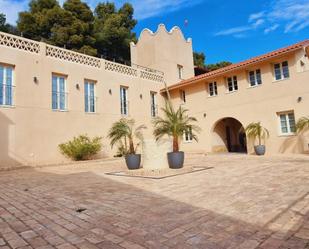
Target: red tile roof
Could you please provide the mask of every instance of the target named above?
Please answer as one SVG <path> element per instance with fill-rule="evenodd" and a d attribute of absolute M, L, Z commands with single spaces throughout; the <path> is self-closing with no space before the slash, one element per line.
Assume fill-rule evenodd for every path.
<path fill-rule="evenodd" d="M 246 68 L 244 67 L 250 66 L 263 61 L 291 52 L 299 49 L 305 47 L 309 46 L 309 40 L 305 40 L 305 41 L 300 42 L 290 46 L 273 51 L 241 62 L 234 64 L 203 74 L 187 79 L 175 84 L 168 87 L 168 90 L 172 90 L 180 88 L 186 85 L 192 84 L 197 82 L 201 80 L 213 78 L 236 70 Z M 165 92 L 167 90 L 162 88 L 161 92 Z"/>

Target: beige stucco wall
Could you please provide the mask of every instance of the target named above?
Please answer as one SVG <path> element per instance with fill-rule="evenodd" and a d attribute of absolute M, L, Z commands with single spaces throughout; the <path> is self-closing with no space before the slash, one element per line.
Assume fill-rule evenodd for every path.
<path fill-rule="evenodd" d="M 182 149 L 186 151 L 200 151 L 211 152 L 218 143 L 218 137 L 213 131 L 215 124 L 220 120 L 226 117 L 231 117 L 237 119 L 245 126 L 254 121 L 260 121 L 270 132 L 270 137 L 266 142 L 268 154 L 285 153 L 299 153 L 308 152 L 309 134 L 286 136 L 280 135 L 279 121 L 277 113 L 280 112 L 294 110 L 296 119 L 309 115 L 309 64 L 308 57 L 304 57 L 304 49 L 299 51 L 268 61 L 259 64 L 224 76 L 195 83 L 182 88 L 186 93 L 186 103 L 182 106 L 188 109 L 190 114 L 198 119 L 198 123 L 202 130 L 199 136 L 199 143 L 194 142 L 190 143 L 184 143 Z M 273 63 L 283 61 L 288 59 L 290 75 L 288 80 L 274 81 L 273 70 Z M 263 84 L 257 87 L 249 87 L 248 76 L 248 70 L 261 68 Z M 231 93 L 227 93 L 225 77 L 237 75 L 238 81 L 238 91 Z M 218 87 L 218 96 L 212 97 L 208 97 L 207 86 L 207 82 L 217 81 Z M 181 103 L 179 96 L 179 89 L 171 91 L 172 102 L 177 106 Z M 249 154 L 253 152 L 252 141 L 248 141 L 248 146 Z M 300 57 L 306 63 L 305 67 L 299 67 L 300 63 Z M 298 103 L 298 97 L 303 99 Z"/>
<path fill-rule="evenodd" d="M 131 62 L 137 64 L 159 70 L 164 72 L 165 78 L 167 85 L 171 85 L 180 81 L 178 71 L 177 65 L 181 65 L 183 68 L 183 72 L 182 79 L 187 79 L 194 76 L 193 54 L 192 47 L 192 43 L 191 39 L 186 40 L 181 30 L 177 27 L 173 28 L 168 32 L 163 24 L 160 24 L 157 31 L 154 33 L 147 28 L 142 31 L 137 44 L 131 43 Z"/>
<path fill-rule="evenodd" d="M 41 52 L 37 54 L 6 46 L 0 46 L 0 63 L 15 66 L 13 75 L 15 88 L 14 107 L 0 107 L 0 168 L 21 165 L 38 165 L 64 162 L 68 160 L 58 151 L 58 145 L 80 134 L 87 134 L 91 136 L 103 136 L 103 153 L 99 156 L 113 156 L 115 152 L 112 152 L 106 135 L 113 122 L 120 118 L 120 86 L 127 86 L 129 90 L 129 117 L 135 118 L 137 125 L 145 123 L 148 128 L 145 132 L 145 137 L 152 137 L 150 92 L 158 92 L 158 105 L 162 100 L 159 95 L 159 91 L 164 87 L 163 82 L 140 78 L 141 71 L 137 70 L 137 76 L 132 76 L 125 73 L 128 68 L 119 64 L 114 64 L 116 72 L 104 69 L 105 61 L 101 59 L 101 67 L 97 68 L 80 63 L 70 62 L 64 59 L 57 59 L 45 55 L 45 44 L 40 43 Z M 52 73 L 67 75 L 68 111 L 52 111 L 51 102 Z M 96 113 L 84 113 L 84 82 L 85 78 L 96 81 L 96 95 L 98 99 Z M 38 83 L 34 83 L 34 77 L 38 78 Z M 78 83 L 81 89 L 75 88 Z"/>
<path fill-rule="evenodd" d="M 184 65 L 184 78 L 190 78 L 193 73 L 192 44 L 184 39 L 179 29 L 174 29 L 170 32 L 166 32 L 165 27 L 161 26 L 155 35 L 144 31 L 139 41 L 133 48 L 132 61 L 136 60 L 143 52 L 148 51 L 147 56 L 137 63 L 146 66 L 161 66 L 155 68 L 164 71 L 164 76 L 134 66 L 130 67 L 79 54 L 49 46 L 52 52 L 47 53 L 47 45 L 0 33 L 0 63 L 14 66 L 13 80 L 14 86 L 14 107 L 0 107 L 0 169 L 22 165 L 40 165 L 65 162 L 69 161 L 58 151 L 58 145 L 80 134 L 103 137 L 103 150 L 99 157 L 112 157 L 116 152 L 111 150 L 106 135 L 113 122 L 120 118 L 120 86 L 129 87 L 129 116 L 135 119 L 138 124 L 145 124 L 148 128 L 145 132 L 145 139 L 152 139 L 150 92 L 158 92 L 157 101 L 159 108 L 163 105 L 164 100 L 159 91 L 164 88 L 164 81 L 169 85 L 178 81 L 177 63 Z M 181 148 L 185 151 L 193 151 L 212 152 L 214 148 L 225 144 L 221 137 L 214 133 L 213 130 L 218 121 L 226 117 L 231 117 L 240 121 L 244 126 L 254 121 L 259 121 L 270 130 L 270 138 L 266 141 L 267 153 L 299 153 L 308 152 L 309 133 L 299 136 L 279 136 L 278 112 L 294 110 L 296 119 L 309 114 L 309 60 L 304 55 L 304 49 L 296 52 L 225 76 L 237 75 L 239 91 L 232 93 L 226 93 L 225 79 L 223 76 L 209 81 L 217 80 L 219 96 L 208 97 L 206 80 L 184 87 L 187 102 L 183 106 L 188 109 L 190 114 L 198 119 L 202 130 L 199 136 L 199 143 L 182 143 Z M 53 111 L 51 107 L 52 73 L 67 75 L 68 112 Z M 96 80 L 97 111 L 93 114 L 84 112 L 84 79 Z M 272 63 L 288 60 L 290 68 L 290 79 L 273 82 Z M 263 83 L 260 87 L 250 88 L 247 78 L 247 70 L 261 68 Z M 176 106 L 180 104 L 179 89 L 171 92 L 172 100 Z M 252 154 L 252 143 L 249 143 L 248 150 Z M 152 38 L 157 42 L 141 42 Z M 300 61 L 305 62 L 305 66 L 300 67 Z M 154 57 L 154 61 L 146 61 Z M 301 102 L 296 100 L 302 96 Z M 34 83 L 34 77 L 39 81 Z M 162 59 L 162 65 L 158 62 Z M 79 89 L 75 88 L 78 83 Z"/>

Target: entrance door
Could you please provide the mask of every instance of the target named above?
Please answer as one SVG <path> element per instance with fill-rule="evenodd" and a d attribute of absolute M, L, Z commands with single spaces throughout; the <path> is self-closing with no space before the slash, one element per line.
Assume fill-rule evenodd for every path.
<path fill-rule="evenodd" d="M 231 152 L 232 151 L 231 144 L 231 134 L 230 127 L 228 126 L 226 126 L 226 136 L 227 146 L 228 152 Z"/>

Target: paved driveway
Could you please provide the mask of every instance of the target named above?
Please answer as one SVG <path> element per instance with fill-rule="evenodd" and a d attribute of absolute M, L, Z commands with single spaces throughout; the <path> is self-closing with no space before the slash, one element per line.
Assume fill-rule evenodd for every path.
<path fill-rule="evenodd" d="M 257 157 L 241 155 L 202 156 L 197 155 L 187 159 L 187 165 L 192 165 L 212 168 L 204 171 L 158 180 L 107 175 L 103 173 L 125 168 L 122 161 L 102 162 L 4 172 L 0 172 L 0 248 L 39 248 L 43 249 L 54 248 L 64 249 L 77 248 L 125 248 L 129 249 L 150 248 L 214 248 L 270 248 L 309 248 L 309 156 L 282 157 Z"/>

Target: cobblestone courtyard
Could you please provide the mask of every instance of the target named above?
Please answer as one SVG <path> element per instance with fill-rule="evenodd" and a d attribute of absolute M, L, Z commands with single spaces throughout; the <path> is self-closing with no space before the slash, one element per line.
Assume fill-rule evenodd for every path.
<path fill-rule="evenodd" d="M 54 248 L 64 249 L 79 248 L 125 248 L 129 249 L 152 248 L 197 248 L 209 249 L 225 248 L 262 249 L 289 248 L 294 249 L 309 248 L 309 156 L 279 157 L 258 157 L 239 155 L 204 156 L 195 155 L 187 159 L 187 166 L 211 167 L 203 171 L 162 179 L 152 179 L 107 175 L 105 173 L 125 168 L 123 161 L 119 160 L 53 167 L 49 167 L 0 172 L 0 248 L 39 248 L 43 249 Z"/>

